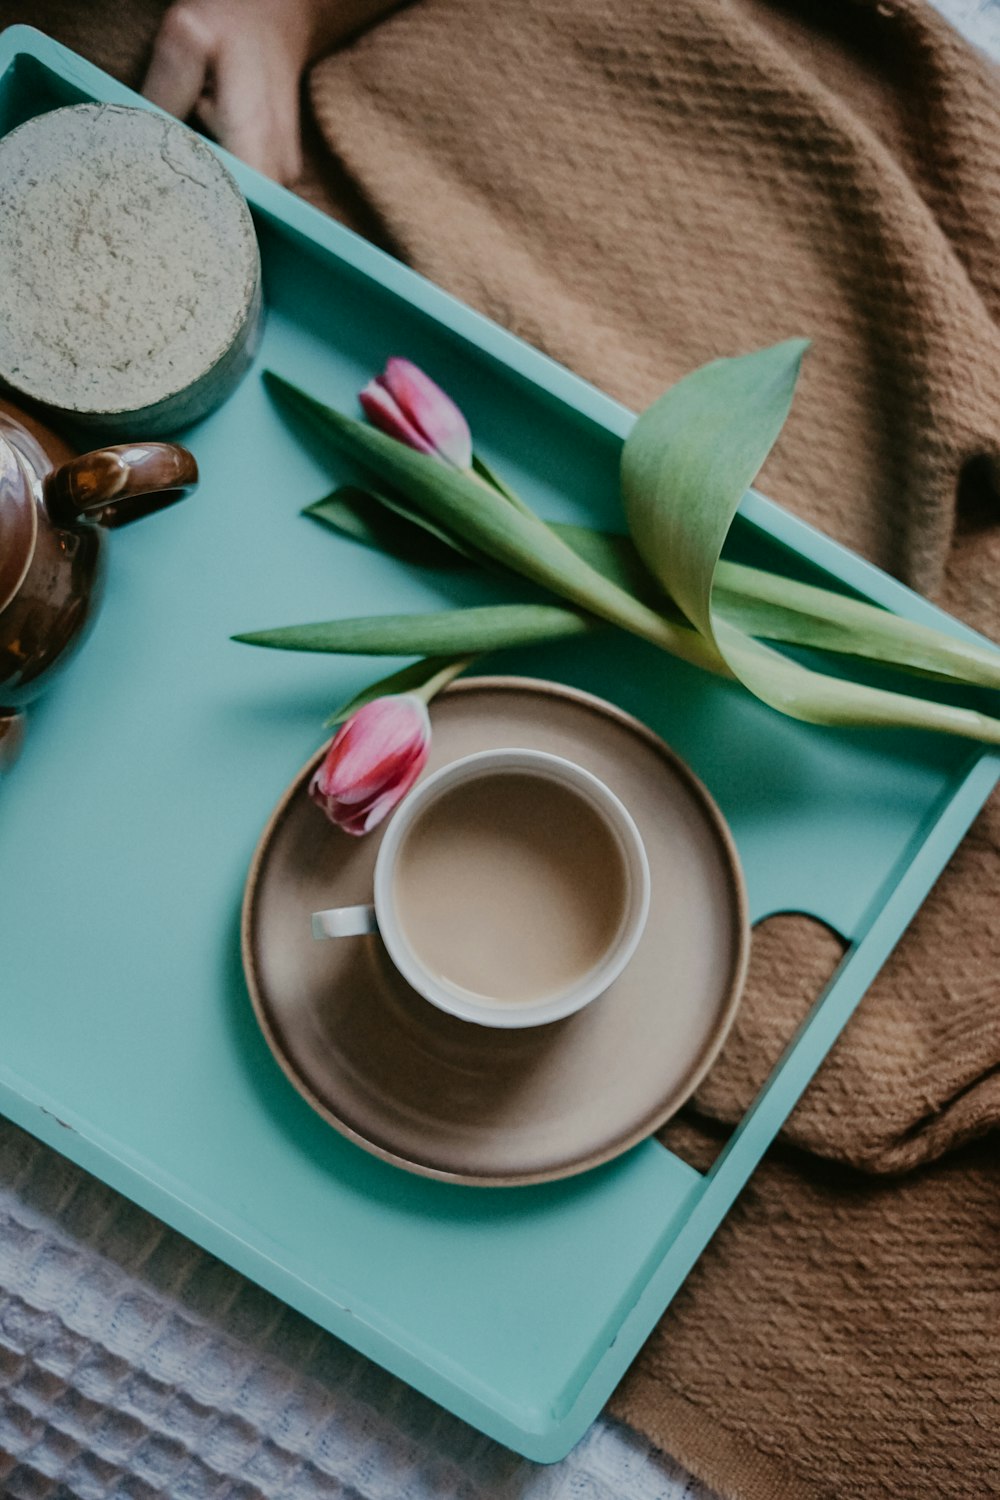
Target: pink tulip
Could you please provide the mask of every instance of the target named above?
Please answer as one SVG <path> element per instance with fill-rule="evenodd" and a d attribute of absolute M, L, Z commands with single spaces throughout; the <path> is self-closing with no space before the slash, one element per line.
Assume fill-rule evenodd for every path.
<path fill-rule="evenodd" d="M 443 390 L 412 362 L 398 356 L 387 361 L 384 373 L 374 378 L 360 394 L 360 402 L 366 414 L 375 426 L 420 452 L 436 457 L 460 470 L 468 470 L 472 463 L 472 442 L 469 427 L 461 411 Z"/>
<path fill-rule="evenodd" d="M 426 763 L 430 741 L 430 721 L 425 703 L 414 694 L 386 695 L 364 705 L 346 720 L 336 735 L 323 762 L 311 780 L 309 794 L 330 820 L 351 835 L 360 836 L 378 825 L 410 789 Z"/>

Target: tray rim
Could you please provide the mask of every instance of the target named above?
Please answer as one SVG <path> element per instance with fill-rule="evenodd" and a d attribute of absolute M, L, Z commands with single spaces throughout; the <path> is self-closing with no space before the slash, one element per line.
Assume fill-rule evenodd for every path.
<path fill-rule="evenodd" d="M 633 1156 L 655 1151 L 679 1182 L 679 1207 L 661 1235 L 662 1248 L 599 1361 L 556 1400 L 542 1421 L 524 1421 L 524 1413 L 468 1381 L 432 1349 L 398 1340 L 385 1322 L 365 1321 L 247 1239 L 229 1212 L 205 1203 L 127 1147 L 63 1113 L 45 1093 L 0 1063 L 0 1102 L 9 1118 L 287 1302 L 497 1440 L 536 1461 L 555 1462 L 566 1454 L 593 1421 L 723 1218 L 1000 777 L 1000 753 L 970 744 L 968 758 L 918 831 L 889 881 L 889 897 L 880 893 L 837 974 L 795 1036 L 720 1157 L 704 1177 L 651 1140 L 636 1148 Z M 635 417 L 624 406 L 313 207 L 215 146 L 257 213 L 320 255 L 332 255 L 502 366 L 617 437 L 624 438 Z M 739 507 L 743 519 L 839 581 L 886 607 L 964 637 L 994 644 L 812 526 L 751 489 Z M 0 82 L 22 57 L 91 98 L 154 109 L 146 100 L 33 27 L 15 24 L 0 34 Z"/>
<path fill-rule="evenodd" d="M 654 1134 L 679 1111 L 696 1090 L 719 1055 L 735 1021 L 745 984 L 750 948 L 749 902 L 738 850 L 726 819 L 705 784 L 668 743 L 633 715 L 593 693 L 555 681 L 513 674 L 481 674 L 455 680 L 439 696 L 443 698 L 490 688 L 536 692 L 545 697 L 559 697 L 601 713 L 650 745 L 691 793 L 709 823 L 725 859 L 728 884 L 735 898 L 734 911 L 739 936 L 735 960 L 721 1012 L 702 1058 L 685 1083 L 680 1097 L 670 1098 L 665 1107 L 618 1144 L 591 1153 L 568 1167 L 491 1177 L 441 1170 L 402 1156 L 365 1138 L 329 1109 L 292 1064 L 278 1038 L 263 999 L 254 950 L 253 917 L 261 872 L 273 837 L 306 778 L 327 753 L 333 735 L 296 772 L 280 796 L 255 847 L 244 889 L 240 921 L 241 959 L 252 1008 L 261 1032 L 282 1072 L 303 1099 L 334 1129 L 364 1150 L 402 1170 L 440 1181 L 484 1189 L 505 1189 L 565 1180 L 610 1162 Z"/>

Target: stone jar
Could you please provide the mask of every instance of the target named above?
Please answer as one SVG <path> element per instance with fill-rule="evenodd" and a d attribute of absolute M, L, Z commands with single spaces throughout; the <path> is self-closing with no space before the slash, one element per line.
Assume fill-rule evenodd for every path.
<path fill-rule="evenodd" d="M 258 349 L 262 323 L 260 255 L 251 214 L 233 176 L 206 142 L 179 121 L 142 108 L 87 104 L 63 107 L 34 117 L 0 140 L 0 386 L 16 403 L 43 410 L 58 429 L 86 434 L 86 442 L 167 435 L 205 416 L 234 390 Z"/>

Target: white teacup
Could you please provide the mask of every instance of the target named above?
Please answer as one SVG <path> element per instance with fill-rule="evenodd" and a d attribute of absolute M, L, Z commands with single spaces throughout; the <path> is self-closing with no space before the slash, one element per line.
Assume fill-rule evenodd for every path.
<path fill-rule="evenodd" d="M 603 993 L 624 969 L 640 940 L 650 907 L 650 875 L 644 846 L 632 817 L 617 796 L 592 773 L 558 755 L 527 749 L 499 749 L 469 755 L 436 772 L 411 790 L 390 821 L 376 859 L 373 904 L 332 909 L 312 914 L 313 936 L 346 938 L 378 931 L 394 964 L 409 984 L 433 1005 L 465 1020 L 497 1028 L 520 1028 L 553 1022 L 579 1010 Z"/>

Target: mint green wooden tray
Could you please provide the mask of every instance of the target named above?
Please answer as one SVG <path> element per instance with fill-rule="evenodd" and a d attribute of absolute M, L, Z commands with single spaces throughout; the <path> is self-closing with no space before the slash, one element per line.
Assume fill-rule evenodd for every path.
<path fill-rule="evenodd" d="M 229 643 L 231 632 L 280 622 L 441 604 L 434 582 L 321 531 L 297 513 L 329 480 L 283 423 L 252 373 L 224 409 L 187 434 L 205 476 L 195 499 L 112 538 L 109 594 L 95 632 L 70 670 L 31 715 L 25 754 L 0 794 L 0 1107 L 18 1123 L 493 1437 L 536 1460 L 558 1460 L 586 1430 L 698 1257 L 994 784 L 999 760 L 953 740 L 815 730 L 780 718 L 742 693 L 620 636 L 497 660 L 497 668 L 566 680 L 611 698 L 658 730 L 701 774 L 729 819 L 744 863 L 753 919 L 784 909 L 812 912 L 849 940 L 846 959 L 711 1171 L 704 1176 L 651 1140 L 609 1166 L 556 1185 L 489 1192 L 410 1177 L 353 1147 L 315 1116 L 281 1076 L 254 1024 L 240 969 L 237 918 L 249 858 L 274 802 L 321 737 L 324 714 L 373 674 L 362 664 L 254 651 Z M 389 353 L 404 353 L 432 370 L 467 408 L 483 454 L 549 515 L 614 523 L 619 444 L 632 418 L 612 401 L 278 187 L 229 159 L 256 213 L 269 309 L 262 359 L 343 408 Z M 0 132 L 62 102 L 142 102 L 108 77 L 32 30 L 15 26 L 0 36 Z M 753 493 L 744 501 L 738 547 L 808 577 L 818 571 L 912 617 L 948 624 L 926 603 Z"/>

